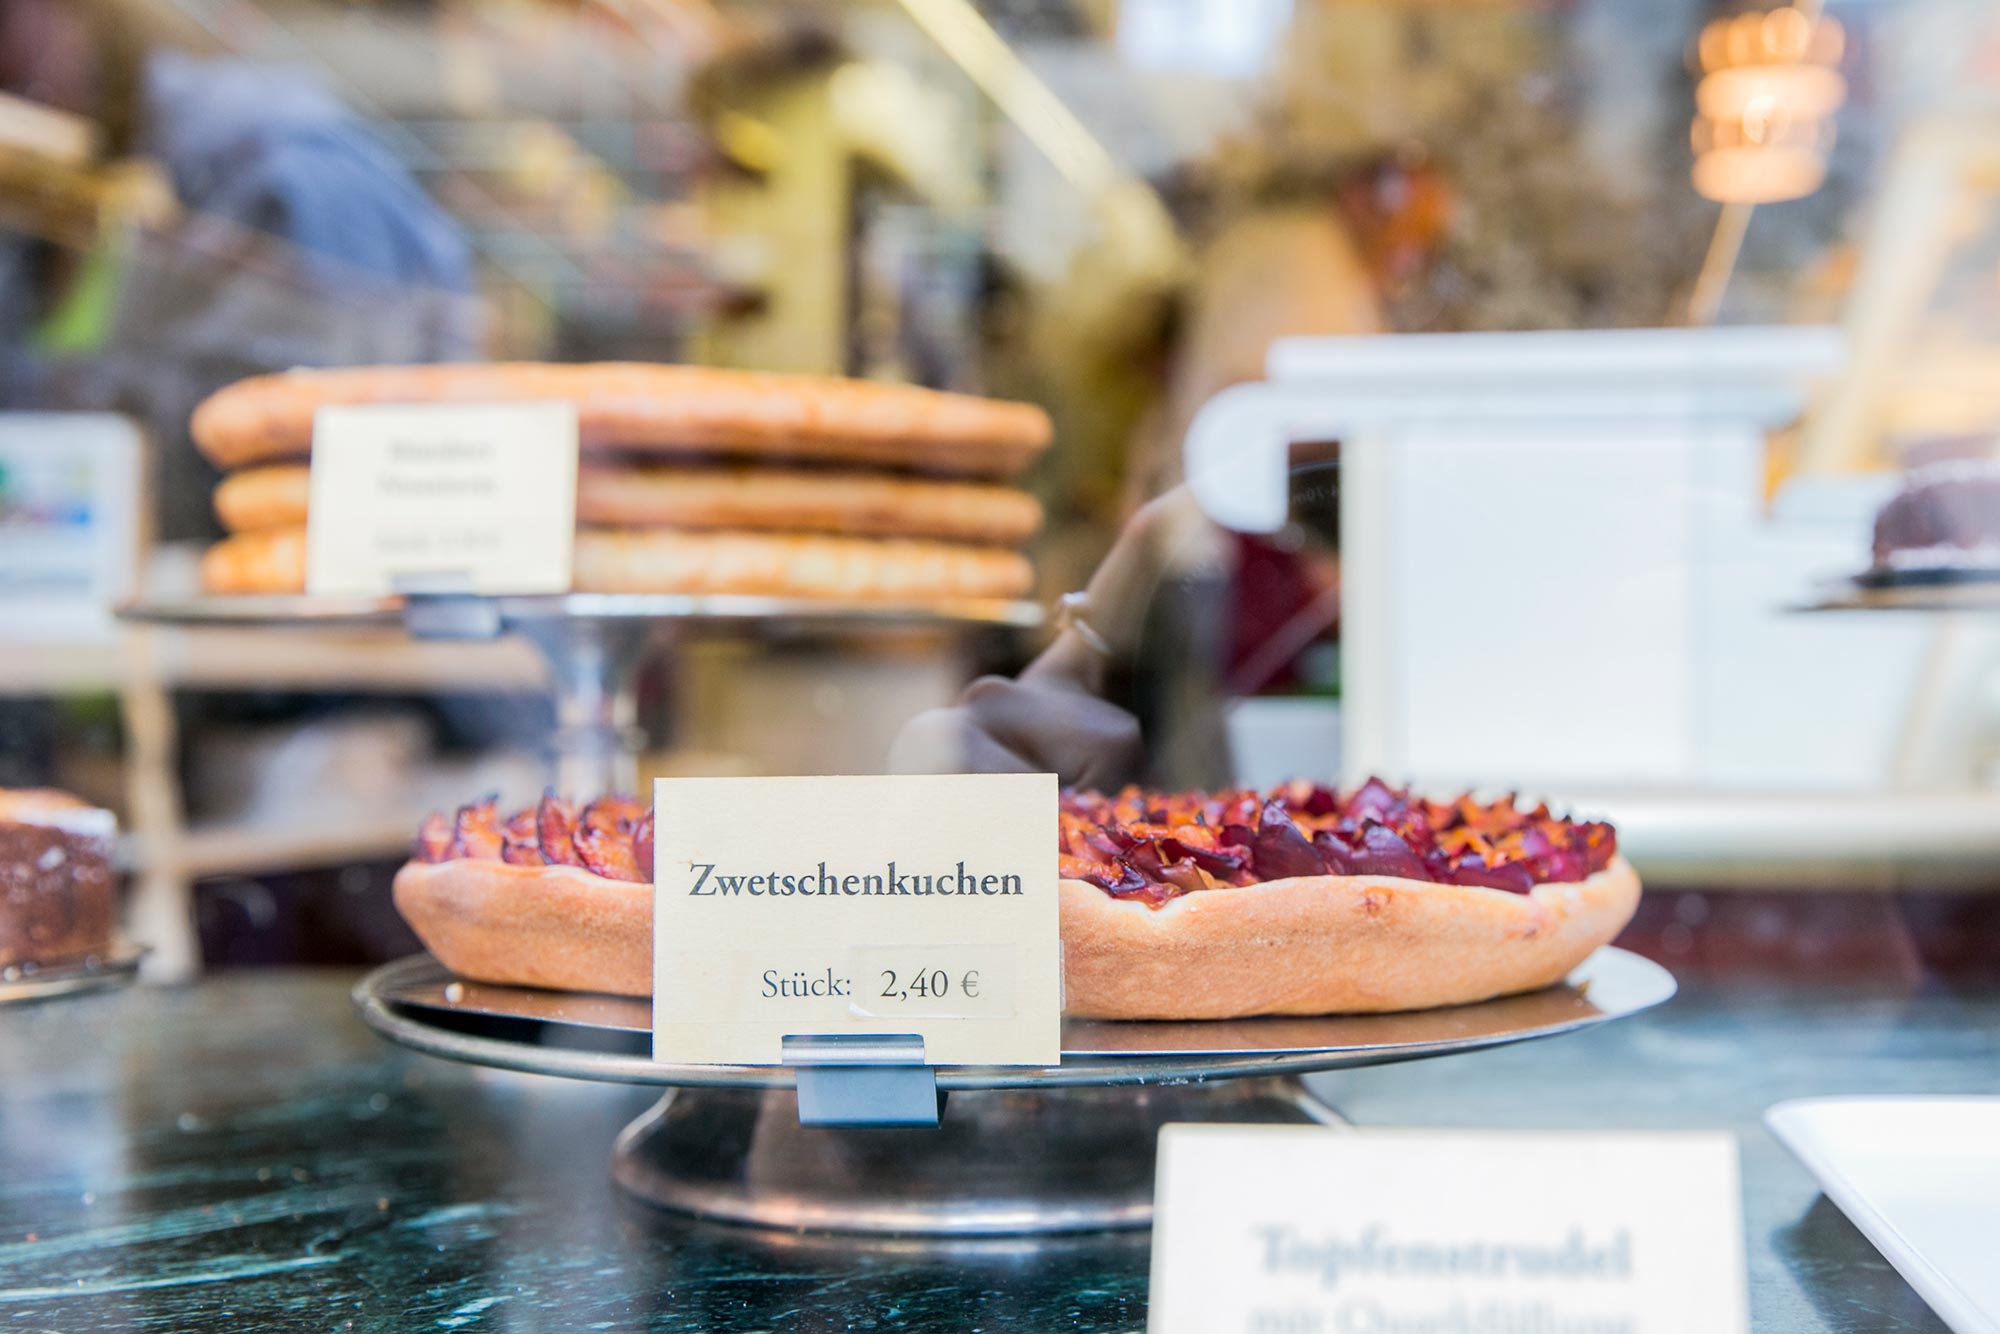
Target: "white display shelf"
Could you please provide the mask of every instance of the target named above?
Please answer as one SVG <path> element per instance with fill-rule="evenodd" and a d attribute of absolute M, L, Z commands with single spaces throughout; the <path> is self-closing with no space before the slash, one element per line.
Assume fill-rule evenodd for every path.
<path fill-rule="evenodd" d="M 1607 817 L 1618 827 L 1620 848 L 1648 883 L 1707 889 L 2000 889 L 2000 794 L 1969 792 L 1849 792 L 1803 793 L 1620 791 L 1563 790 L 1559 804 L 1581 814 Z"/>

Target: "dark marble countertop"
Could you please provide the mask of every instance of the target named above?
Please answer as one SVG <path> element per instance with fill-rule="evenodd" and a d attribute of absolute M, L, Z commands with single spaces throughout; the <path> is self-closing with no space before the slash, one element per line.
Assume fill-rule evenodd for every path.
<path fill-rule="evenodd" d="M 470 1069 L 402 1052 L 363 1029 L 348 1007 L 349 972 L 228 973 L 186 991 L 141 990 L 0 1009 L 0 1331 L 187 1330 L 1140 1330 L 1145 1323 L 1146 1237 L 1128 1235 L 1056 1244 L 996 1243 L 951 1251 L 771 1237 L 669 1217 L 621 1199 L 606 1175 L 614 1133 L 649 1103 L 647 1091 Z M 1762 1110 L 1784 1097 L 1851 1092 L 2000 1092 L 2000 988 L 1911 983 L 1900 991 L 1824 981 L 1781 986 L 1693 983 L 1667 1008 L 1589 1033 L 1505 1049 L 1315 1080 L 1359 1125 L 1732 1129 L 1742 1142 L 1752 1315 L 1759 1332 L 1942 1330 L 1942 1325 L 1761 1126 Z"/>

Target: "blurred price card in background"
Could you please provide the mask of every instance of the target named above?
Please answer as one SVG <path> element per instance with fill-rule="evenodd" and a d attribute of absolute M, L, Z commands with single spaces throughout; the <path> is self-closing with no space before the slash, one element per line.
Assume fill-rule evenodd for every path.
<path fill-rule="evenodd" d="M 553 401 L 485 404 L 372 405 L 322 408 L 315 419 L 309 494 L 306 588 L 313 595 L 380 596 L 397 593 L 541 594 L 567 592 L 571 584 L 578 432 L 575 405 Z"/>
<path fill-rule="evenodd" d="M 1060 1057 L 1061 971 L 1056 853 L 1057 784 L 1053 774 L 925 776 L 659 779 L 656 783 L 654 1058 L 673 1063 L 778 1064 L 785 1036 L 918 1034 L 927 1064 L 1055 1065 Z"/>
<path fill-rule="evenodd" d="M 112 609 L 134 592 L 142 540 L 142 438 L 130 419 L 108 414 L 7 413 L 0 413 L 0 637 L 7 641 L 108 640 L 117 632 Z"/>
<path fill-rule="evenodd" d="M 1743 1334 L 1748 1329 L 1737 1147 L 1730 1135 L 1332 1130 L 1315 1127 L 1173 1125 L 1160 1134 L 1148 1331 L 1152 1334 L 1339 1334 L 1435 1331 L 1463 1334 L 1556 1334 L 1557 1330 L 1631 1334 Z"/>

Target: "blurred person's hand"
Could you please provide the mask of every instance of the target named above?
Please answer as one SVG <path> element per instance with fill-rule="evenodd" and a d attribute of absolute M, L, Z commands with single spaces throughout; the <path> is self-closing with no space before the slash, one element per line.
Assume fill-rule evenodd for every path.
<path fill-rule="evenodd" d="M 1055 772 L 1066 786 L 1115 788 L 1138 768 L 1144 753 L 1138 720 L 1130 713 L 1068 683 L 987 676 L 973 682 L 954 706 L 928 711 L 912 720 L 898 737 L 891 752 L 891 767 L 900 772 Z"/>
<path fill-rule="evenodd" d="M 905 726 L 890 751 L 890 767 L 897 772 L 1055 772 L 1064 785 L 1108 789 L 1134 780 L 1144 767 L 1147 749 L 1138 718 L 1102 697 L 1113 665 L 1131 658 L 1156 589 L 1206 524 L 1187 489 L 1178 488 L 1138 509 L 1090 580 L 1077 615 L 1017 679 L 985 676 L 970 684 L 954 706 L 923 712 Z"/>

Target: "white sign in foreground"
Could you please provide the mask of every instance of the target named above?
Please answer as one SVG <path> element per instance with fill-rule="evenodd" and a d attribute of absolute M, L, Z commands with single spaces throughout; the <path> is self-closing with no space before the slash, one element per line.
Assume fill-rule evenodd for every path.
<path fill-rule="evenodd" d="M 1737 1147 L 1729 1135 L 1404 1131 L 1335 1132 L 1315 1127 L 1173 1125 L 1160 1135 L 1148 1330 L 1157 1334 L 1744 1334 L 1747 1322 Z"/>
<path fill-rule="evenodd" d="M 567 592 L 571 586 L 578 438 L 575 405 L 556 401 L 484 404 L 378 405 L 322 408 L 315 418 L 309 493 L 306 588 L 313 595 L 377 596 L 410 592 L 537 594 Z"/>
<path fill-rule="evenodd" d="M 778 1064 L 785 1036 L 918 1034 L 926 1063 L 937 1065 L 1053 1065 L 1060 1059 L 1061 984 L 1055 776 L 999 775 L 659 779 L 655 786 L 654 1059 L 671 1063 Z"/>

